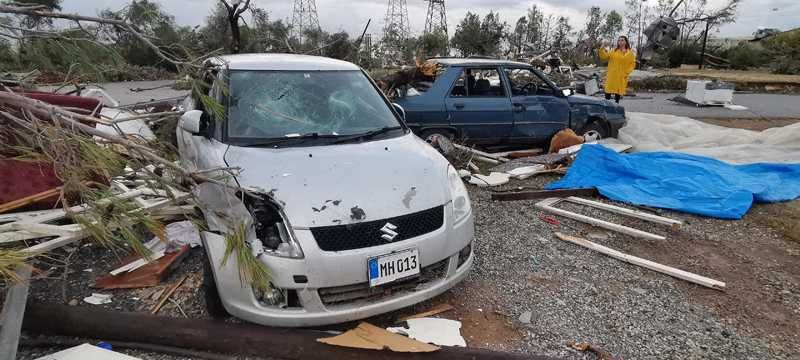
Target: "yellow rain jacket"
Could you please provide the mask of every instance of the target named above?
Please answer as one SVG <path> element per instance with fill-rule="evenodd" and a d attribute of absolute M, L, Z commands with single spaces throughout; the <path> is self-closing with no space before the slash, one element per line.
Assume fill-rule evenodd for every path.
<path fill-rule="evenodd" d="M 606 93 L 625 95 L 627 89 L 628 77 L 635 67 L 635 54 L 629 49 L 624 52 L 616 49 L 609 51 L 604 48 L 600 48 L 598 52 L 600 59 L 608 62 L 608 69 L 605 81 L 604 88 Z"/>

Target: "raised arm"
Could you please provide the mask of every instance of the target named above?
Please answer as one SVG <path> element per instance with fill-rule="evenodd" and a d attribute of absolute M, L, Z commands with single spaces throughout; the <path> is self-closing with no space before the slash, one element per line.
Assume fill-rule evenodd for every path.
<path fill-rule="evenodd" d="M 609 59 L 609 53 L 606 48 L 605 46 L 601 46 L 598 50 L 598 55 L 601 60 L 608 61 Z"/>

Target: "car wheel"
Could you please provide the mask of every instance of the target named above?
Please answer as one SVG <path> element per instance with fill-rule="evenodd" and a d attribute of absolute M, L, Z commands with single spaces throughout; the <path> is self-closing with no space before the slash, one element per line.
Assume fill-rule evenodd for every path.
<path fill-rule="evenodd" d="M 454 135 L 452 131 L 445 129 L 429 129 L 421 132 L 419 136 L 421 138 L 427 142 L 432 143 L 436 137 L 444 137 L 450 140 L 454 139 Z"/>
<path fill-rule="evenodd" d="M 213 269 L 207 254 L 203 258 L 204 265 L 203 270 L 203 281 L 202 285 L 207 312 L 212 318 L 223 318 L 231 316 L 224 307 L 223 305 L 217 289 L 213 274 Z"/>
<path fill-rule="evenodd" d="M 582 131 L 581 135 L 593 137 L 597 140 L 609 137 L 608 129 L 599 121 L 595 121 L 587 125 L 586 125 Z"/>

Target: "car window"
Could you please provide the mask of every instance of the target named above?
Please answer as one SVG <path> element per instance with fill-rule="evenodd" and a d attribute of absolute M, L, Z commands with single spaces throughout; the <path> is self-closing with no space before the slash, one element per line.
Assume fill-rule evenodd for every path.
<path fill-rule="evenodd" d="M 361 71 L 265 71 L 235 70 L 230 73 L 230 94 L 227 124 L 228 138 L 243 139 L 271 139 L 313 134 L 322 135 L 353 135 L 387 127 L 396 127 L 400 124 L 378 91 Z"/>
<path fill-rule="evenodd" d="M 547 82 L 531 69 L 523 68 L 506 68 L 505 70 L 507 78 L 509 79 L 512 96 L 543 95 L 548 95 L 553 96 L 554 92 L 548 82 Z"/>
<path fill-rule="evenodd" d="M 498 70 L 494 68 L 465 68 L 456 80 L 451 91 L 451 97 L 505 97 L 504 87 Z"/>

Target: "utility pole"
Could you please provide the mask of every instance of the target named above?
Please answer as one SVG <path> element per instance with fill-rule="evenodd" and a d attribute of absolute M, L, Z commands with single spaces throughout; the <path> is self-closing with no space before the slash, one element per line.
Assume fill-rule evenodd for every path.
<path fill-rule="evenodd" d="M 319 24 L 315 1 L 316 0 L 294 0 L 291 28 L 291 36 L 297 38 L 301 45 L 305 43 L 307 31 L 320 31 L 321 29 Z"/>
<path fill-rule="evenodd" d="M 384 65 L 395 65 L 404 61 L 403 56 L 403 45 L 410 35 L 410 28 L 406 0 L 389 0 L 386 14 L 382 41 L 384 49 L 383 54 L 383 61 Z"/>

